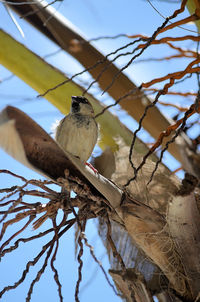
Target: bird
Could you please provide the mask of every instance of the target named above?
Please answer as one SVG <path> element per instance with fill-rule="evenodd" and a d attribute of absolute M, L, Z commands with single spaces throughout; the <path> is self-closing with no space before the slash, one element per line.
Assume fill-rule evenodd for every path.
<path fill-rule="evenodd" d="M 87 161 L 91 155 L 98 138 L 98 126 L 95 120 L 93 107 L 89 101 L 85 97 L 81 96 L 72 96 L 71 106 L 70 113 L 63 118 L 59 123 L 56 129 L 55 139 L 59 146 L 65 151 L 69 152 L 74 156 L 79 158 L 83 162 L 87 164 L 92 168 L 90 164 L 87 163 Z"/>

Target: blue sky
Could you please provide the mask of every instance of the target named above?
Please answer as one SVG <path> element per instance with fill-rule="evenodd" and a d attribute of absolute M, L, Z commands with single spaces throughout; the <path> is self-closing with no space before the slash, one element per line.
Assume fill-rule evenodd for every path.
<path fill-rule="evenodd" d="M 89 39 L 107 35 L 112 36 L 120 33 L 133 34 L 141 33 L 151 36 L 155 29 L 163 23 L 163 18 L 144 0 L 125 1 L 115 0 L 105 1 L 80 0 L 74 1 L 63 0 L 53 6 L 68 19 Z M 0 111 L 8 104 L 15 106 L 26 112 L 49 133 L 51 133 L 51 125 L 63 116 L 59 111 L 45 100 L 36 98 L 37 92 L 32 89 L 15 76 L 8 80 L 4 80 L 10 76 L 10 72 L 0 65 Z M 80 301 L 120 301 L 108 285 L 102 273 L 85 248 L 83 278 Z M 56 263 L 62 281 L 64 301 L 73 301 L 75 286 L 77 278 L 77 262 L 74 255 L 74 230 L 72 229 L 62 238 Z M 7 13 L 2 4 L 0 4 L 0 26 L 6 31 L 33 51 L 42 57 L 57 50 L 57 46 L 48 40 L 23 20 L 16 17 L 26 37 L 22 38 Z M 1 265 L 2 278 L 1 287 L 15 282 L 19 277 L 27 261 L 33 259 L 46 241 L 41 239 L 30 244 L 22 244 L 18 250 L 3 258 Z M 181 60 L 175 65 L 173 61 L 165 63 L 134 64 L 125 72 L 138 85 L 153 78 L 173 70 L 183 68 L 185 61 Z M 57 289 L 53 280 L 53 275 L 48 267 L 46 272 L 36 286 L 31 301 L 58 301 Z M 63 51 L 56 55 L 48 58 L 49 62 L 64 71 L 67 75 L 71 75 L 83 69 L 81 65 Z M 90 243 L 94 246 L 95 254 L 102 262 L 105 268 L 109 268 L 107 256 L 97 232 L 95 221 L 89 221 L 86 233 Z M 8 169 L 24 176 L 28 179 L 42 177 L 25 167 L 0 150 L 0 169 Z M 24 284 L 15 290 L 4 295 L 3 302 L 18 301 L 24 301 L 30 283 L 41 266 L 43 261 L 39 261 L 37 268 L 31 268 L 29 276 Z M 92 43 L 105 55 L 120 45 L 129 41 L 125 38 L 114 40 L 102 40 Z M 164 16 L 169 16 L 178 5 L 156 1 L 152 2 Z M 114 109 L 115 114 L 119 114 L 121 120 L 133 131 L 137 124 L 123 112 Z M 16 181 L 12 177 L 0 174 L 0 188 L 8 187 L 14 185 Z M 175 169 L 180 165 L 171 157 L 166 158 L 171 169 Z M 164 113 L 170 117 L 176 113 L 175 109 L 167 109 L 160 106 Z M 107 93 L 98 99 L 106 104 L 112 101 Z M 188 81 L 182 89 L 196 89 L 194 82 Z M 162 46 L 158 51 L 153 49 L 154 56 L 161 57 L 165 50 Z M 34 232 L 31 227 L 24 233 L 23 237 L 31 236 Z M 147 141 L 152 141 L 143 130 L 142 138 Z M 151 49 L 145 53 L 144 58 L 148 58 L 153 54 Z M 183 30 L 179 29 L 173 35 L 181 35 L 186 34 Z M 40 231 L 50 227 L 51 223 L 46 222 Z M 10 226 L 8 236 L 17 226 Z M 194 26 L 188 25 L 184 27 L 195 30 Z M 86 75 L 81 80 L 87 81 L 90 77 Z M 122 60 L 116 63 L 120 66 L 125 62 Z M 98 87 L 90 92 L 95 91 L 99 97 Z M 190 134 L 195 136 L 199 128 Z M 92 281 L 90 285 L 85 287 L 88 281 Z M 99 152 L 98 149 L 94 152 L 94 156 Z M 179 100 L 184 104 L 184 100 Z"/>

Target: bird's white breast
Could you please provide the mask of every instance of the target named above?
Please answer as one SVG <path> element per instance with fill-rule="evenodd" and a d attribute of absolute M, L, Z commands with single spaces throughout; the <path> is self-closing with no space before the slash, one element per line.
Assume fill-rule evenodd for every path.
<path fill-rule="evenodd" d="M 91 154 L 96 143 L 98 135 L 98 130 L 97 125 L 93 117 L 80 115 L 81 114 L 69 114 L 63 119 L 57 129 L 56 134 L 56 140 L 61 147 L 75 156 L 78 156 L 83 162 L 87 161 Z"/>

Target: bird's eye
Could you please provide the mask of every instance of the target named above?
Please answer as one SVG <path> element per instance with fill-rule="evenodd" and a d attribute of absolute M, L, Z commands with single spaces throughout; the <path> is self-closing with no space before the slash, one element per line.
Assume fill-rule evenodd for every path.
<path fill-rule="evenodd" d="M 79 100 L 81 103 L 88 104 L 89 104 L 88 100 L 84 97 L 83 97 Z"/>

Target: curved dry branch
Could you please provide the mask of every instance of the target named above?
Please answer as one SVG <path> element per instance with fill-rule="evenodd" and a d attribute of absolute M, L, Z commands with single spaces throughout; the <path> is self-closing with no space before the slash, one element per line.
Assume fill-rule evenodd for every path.
<path fill-rule="evenodd" d="M 181 295 L 190 295 L 187 289 L 187 278 L 185 277 L 183 267 L 176 254 L 174 244 L 170 237 L 165 218 L 154 206 L 144 203 L 144 200 L 138 200 L 134 192 L 128 193 L 106 178 L 99 174 L 95 174 L 91 169 L 86 167 L 76 158 L 69 154 L 62 151 L 49 135 L 27 116 L 18 109 L 9 106 L 3 112 L 0 119 L 0 142 L 3 147 L 18 160 L 19 160 L 51 178 L 60 185 L 69 186 L 78 194 L 80 200 L 79 206 L 81 205 L 81 201 L 86 202 L 87 198 L 87 207 L 91 205 L 91 212 L 87 212 L 89 216 L 85 216 L 86 214 L 83 204 L 79 212 L 78 217 L 84 221 L 87 217 L 97 217 L 94 215 L 109 215 L 109 219 L 119 222 L 128 232 L 133 239 L 146 254 L 163 272 L 170 282 L 170 286 L 174 289 Z M 10 289 L 14 288 L 23 281 L 29 270 L 30 266 L 35 264 L 40 259 L 44 252 L 48 250 L 45 262 L 35 278 L 29 291 L 28 297 L 30 297 L 33 286 L 45 269 L 53 247 L 53 245 L 63 232 L 65 228 L 55 236 L 54 241 L 50 241 L 43 249 L 34 260 L 29 262 L 22 276 L 15 285 L 4 288 L 1 294 Z M 16 141 L 19 145 L 11 145 L 3 139 L 7 134 L 8 129 L 15 135 Z M 52 217 L 52 207 L 50 203 L 46 208 L 48 217 Z M 24 159 L 18 152 L 18 146 L 22 147 Z M 55 214 L 59 207 L 63 207 L 63 203 L 58 204 L 58 208 L 54 201 L 55 207 Z M 172 191 L 164 202 L 168 202 L 174 193 Z M 172 261 L 176 261 L 176 266 L 172 265 Z M 166 175 L 163 180 L 166 182 L 168 176 Z M 68 209 L 66 200 L 65 211 Z M 128 156 L 125 157 L 128 162 Z M 22 126 L 26 123 L 26 127 Z M 88 203 L 89 199 L 92 202 Z"/>

